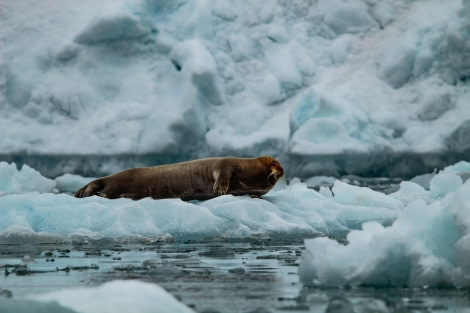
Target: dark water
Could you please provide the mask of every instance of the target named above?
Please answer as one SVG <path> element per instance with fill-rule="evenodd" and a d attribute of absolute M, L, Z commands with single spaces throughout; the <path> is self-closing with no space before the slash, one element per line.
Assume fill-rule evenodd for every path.
<path fill-rule="evenodd" d="M 279 242 L 252 240 L 245 242 L 186 242 L 152 243 L 97 241 L 82 241 L 66 244 L 26 244 L 16 245 L 0 243 L 0 269 L 2 273 L 0 280 L 0 302 L 9 297 L 20 299 L 25 295 L 73 287 L 94 286 L 114 279 L 136 279 L 159 284 L 185 304 L 200 312 L 427 312 L 470 312 L 470 300 L 468 291 L 412 289 L 385 289 L 365 288 L 345 290 L 337 289 L 305 289 L 299 282 L 297 269 L 304 246 L 302 242 Z"/>

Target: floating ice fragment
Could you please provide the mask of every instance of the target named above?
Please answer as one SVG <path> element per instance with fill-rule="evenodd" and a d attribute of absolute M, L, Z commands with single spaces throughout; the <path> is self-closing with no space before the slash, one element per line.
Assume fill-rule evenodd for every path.
<path fill-rule="evenodd" d="M 455 174 L 447 173 L 443 172 L 436 175 L 430 182 L 430 190 L 431 194 L 435 197 L 441 197 L 449 193 L 457 190 L 463 183 L 461 177 Z"/>
<path fill-rule="evenodd" d="M 53 301 L 68 309 L 81 313 L 93 313 L 97 312 L 108 313 L 120 312 L 151 313 L 188 313 L 194 311 L 177 300 L 169 293 L 157 285 L 134 280 L 126 281 L 112 281 L 97 287 L 79 288 L 69 289 L 31 296 L 30 299 L 42 302 L 49 302 Z"/>
<path fill-rule="evenodd" d="M 397 210 L 403 210 L 403 204 L 402 202 L 391 197 L 383 194 L 379 192 L 374 191 L 369 188 L 365 187 L 360 187 L 351 185 L 344 183 L 339 180 L 336 180 L 332 189 L 334 196 L 336 202 L 344 204 L 348 204 L 392 209 Z"/>

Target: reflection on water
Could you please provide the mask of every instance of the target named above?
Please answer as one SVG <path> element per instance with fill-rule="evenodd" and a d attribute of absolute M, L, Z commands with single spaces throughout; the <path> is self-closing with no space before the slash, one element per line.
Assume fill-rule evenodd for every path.
<path fill-rule="evenodd" d="M 14 246 L 10 244 L 0 244 L 0 267 L 4 274 L 0 280 L 0 296 L 18 298 L 25 295 L 69 287 L 90 286 L 116 279 L 136 279 L 159 284 L 187 305 L 199 312 L 343 312 L 461 312 L 470 308 L 469 291 L 447 290 L 426 290 L 358 288 L 349 290 L 305 288 L 299 283 L 297 268 L 304 248 L 302 242 L 279 242 L 252 240 L 248 242 L 148 243 L 96 241 L 82 241 L 71 244 L 44 244 Z"/>

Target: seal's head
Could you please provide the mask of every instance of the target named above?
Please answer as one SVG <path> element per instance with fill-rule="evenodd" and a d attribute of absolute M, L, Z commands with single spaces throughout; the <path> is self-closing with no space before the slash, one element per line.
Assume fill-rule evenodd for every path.
<path fill-rule="evenodd" d="M 269 175 L 268 176 L 268 180 L 273 181 L 273 183 L 275 183 L 284 175 L 284 171 L 282 167 L 279 162 L 275 159 L 269 156 L 264 156 L 259 158 L 262 163 L 267 166 L 267 167 L 270 171 Z"/>

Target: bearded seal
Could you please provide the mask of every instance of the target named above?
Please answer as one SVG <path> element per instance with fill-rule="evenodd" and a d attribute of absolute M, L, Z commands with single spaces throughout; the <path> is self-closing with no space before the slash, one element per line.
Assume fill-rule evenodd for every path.
<path fill-rule="evenodd" d="M 277 181 L 284 175 L 284 171 L 279 162 L 270 156 L 263 156 L 256 158 L 208 158 L 172 164 L 140 168 L 131 168 L 115 174 L 94 180 L 77 191 L 74 197 L 81 198 L 96 195 L 106 198 L 113 199 L 124 197 L 136 200 L 148 197 L 156 199 L 171 198 L 180 198 L 185 201 L 192 200 L 207 200 L 221 195 L 230 194 L 238 196 L 245 195 L 259 198 L 273 188 Z"/>

